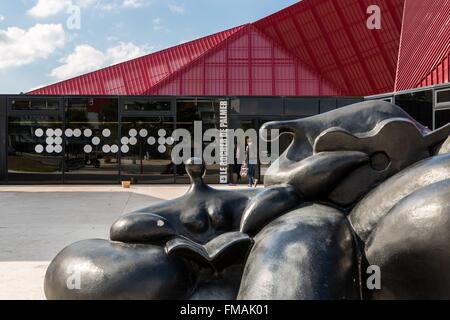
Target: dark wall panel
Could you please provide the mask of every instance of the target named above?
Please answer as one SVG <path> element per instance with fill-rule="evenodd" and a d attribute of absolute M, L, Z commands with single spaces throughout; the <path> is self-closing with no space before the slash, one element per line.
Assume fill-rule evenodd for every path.
<path fill-rule="evenodd" d="M 6 123 L 6 96 L 0 96 L 0 183 L 5 182 L 6 178 Z"/>

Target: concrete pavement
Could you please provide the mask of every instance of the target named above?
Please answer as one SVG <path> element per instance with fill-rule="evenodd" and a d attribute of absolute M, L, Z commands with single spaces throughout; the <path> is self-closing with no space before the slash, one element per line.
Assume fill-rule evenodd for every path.
<path fill-rule="evenodd" d="M 43 281 L 46 269 L 51 259 L 64 247 L 76 241 L 92 238 L 108 238 L 110 225 L 123 214 L 149 205 L 158 201 L 175 198 L 185 193 L 189 186 L 185 185 L 134 186 L 130 189 L 124 189 L 119 186 L 59 186 L 0 186 L 0 300 L 9 299 L 44 299 L 43 288 Z M 244 187 L 214 186 L 223 189 L 239 189 Z"/>

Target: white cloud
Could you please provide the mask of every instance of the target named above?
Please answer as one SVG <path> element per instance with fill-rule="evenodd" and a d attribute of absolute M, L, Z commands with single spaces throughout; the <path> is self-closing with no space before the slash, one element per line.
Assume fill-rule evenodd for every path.
<path fill-rule="evenodd" d="M 149 1 L 143 0 L 124 0 L 123 2 L 123 6 L 125 7 L 134 8 L 138 8 L 149 4 Z"/>
<path fill-rule="evenodd" d="M 126 61 L 140 56 L 144 54 L 144 48 L 138 46 L 130 42 L 126 43 L 121 42 L 118 46 L 107 49 L 106 56 L 108 61 L 114 64 Z"/>
<path fill-rule="evenodd" d="M 184 6 L 180 5 L 170 4 L 168 6 L 169 10 L 173 13 L 180 14 L 184 14 L 185 12 L 185 10 Z"/>
<path fill-rule="evenodd" d="M 65 11 L 67 7 L 71 5 L 71 0 L 38 0 L 35 6 L 30 9 L 27 13 L 31 16 L 37 18 L 44 18 L 58 14 L 61 12 Z"/>
<path fill-rule="evenodd" d="M 36 18 L 45 18 L 59 14 L 66 11 L 71 5 L 76 5 L 82 8 L 93 7 L 101 10 L 110 11 L 116 7 L 115 1 L 111 2 L 110 0 L 106 1 L 107 0 L 37 0 L 37 3 L 26 13 L 29 15 Z"/>
<path fill-rule="evenodd" d="M 153 30 L 156 31 L 163 31 L 167 32 L 169 31 L 162 23 L 162 19 L 158 17 L 158 18 L 153 19 L 152 24 L 153 22 Z"/>
<path fill-rule="evenodd" d="M 21 66 L 32 63 L 38 59 L 45 59 L 53 53 L 56 49 L 64 47 L 66 37 L 62 24 L 38 24 L 26 30 L 16 27 L 10 27 L 5 30 L 0 30 L 0 69 L 4 68 Z"/>
<path fill-rule="evenodd" d="M 119 63 L 141 56 L 153 48 L 153 47 L 144 46 L 140 47 L 130 42 L 126 43 L 122 42 L 117 46 L 109 48 L 104 52 L 101 51 L 89 45 L 80 45 L 75 48 L 74 52 L 65 57 L 59 61 L 63 64 L 51 71 L 50 75 L 55 78 L 61 80 L 69 78 L 102 68 L 102 67 Z"/>
<path fill-rule="evenodd" d="M 64 64 L 56 68 L 51 71 L 50 75 L 58 79 L 63 79 L 67 78 L 88 72 L 102 67 L 105 63 L 105 58 L 104 54 L 100 51 L 88 45 L 80 45 L 75 48 L 74 52 L 59 61 Z"/>
<path fill-rule="evenodd" d="M 5 19 L 6 18 L 2 15 L 0 15 L 0 22 L 4 21 Z"/>

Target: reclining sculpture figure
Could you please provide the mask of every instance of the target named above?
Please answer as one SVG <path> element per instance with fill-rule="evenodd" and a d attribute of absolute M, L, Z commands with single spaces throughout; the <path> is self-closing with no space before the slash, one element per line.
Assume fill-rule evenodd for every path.
<path fill-rule="evenodd" d="M 263 129 L 277 128 L 294 136 L 292 144 L 269 169 L 265 177 L 265 188 L 245 191 L 215 190 L 204 183 L 205 166 L 191 160 L 186 163 L 186 169 L 191 179 L 191 187 L 186 195 L 174 200 L 162 202 L 126 215 L 111 226 L 111 240 L 85 240 L 69 246 L 59 253 L 48 268 L 45 280 L 45 292 L 48 299 L 414 299 L 450 299 L 450 279 L 447 275 L 450 265 L 450 132 L 450 125 L 433 132 L 418 123 L 400 108 L 387 102 L 374 101 L 356 104 L 305 119 L 267 123 Z M 381 271 L 382 285 L 381 290 L 369 290 L 366 285 L 366 270 L 369 265 L 378 265 Z M 72 291 L 66 283 L 75 272 L 81 278 L 80 288 Z"/>

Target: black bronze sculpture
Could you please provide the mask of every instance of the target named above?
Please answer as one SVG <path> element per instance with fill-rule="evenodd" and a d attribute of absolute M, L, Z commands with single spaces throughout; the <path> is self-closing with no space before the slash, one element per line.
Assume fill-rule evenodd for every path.
<path fill-rule="evenodd" d="M 111 226 L 111 240 L 84 240 L 66 248 L 53 260 L 47 271 L 45 282 L 46 297 L 50 299 L 383 299 L 450 298 L 450 278 L 445 274 L 450 267 L 450 140 L 450 125 L 432 132 L 415 121 L 400 108 L 385 102 L 375 101 L 357 104 L 302 120 L 267 123 L 263 129 L 277 129 L 292 134 L 294 138 L 289 148 L 269 169 L 265 177 L 265 188 L 245 191 L 225 191 L 212 189 L 202 181 L 206 168 L 192 159 L 185 165 L 192 184 L 187 194 L 175 200 L 163 202 L 124 216 Z M 366 267 L 376 264 L 381 269 L 382 285 L 381 290 L 370 290 L 366 285 Z M 67 283 L 75 276 L 79 276 L 79 287 L 75 289 Z"/>

